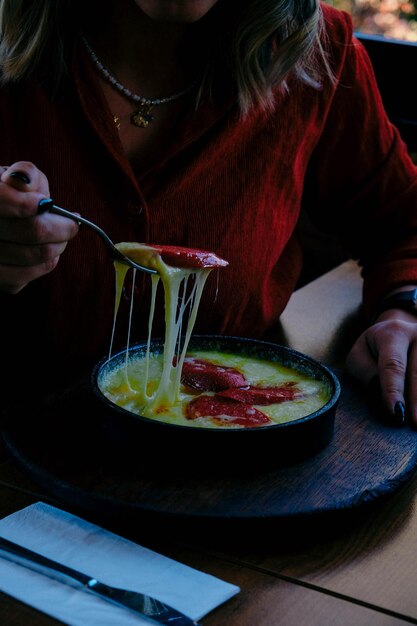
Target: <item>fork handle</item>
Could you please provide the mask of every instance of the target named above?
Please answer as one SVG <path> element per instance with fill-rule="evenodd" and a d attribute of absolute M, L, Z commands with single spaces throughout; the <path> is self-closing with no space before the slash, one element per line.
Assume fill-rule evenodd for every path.
<path fill-rule="evenodd" d="M 109 249 L 113 258 L 139 270 L 149 274 L 157 274 L 156 270 L 143 266 L 131 260 L 120 252 L 116 247 L 112 241 L 104 231 L 94 223 L 82 217 L 56 205 L 51 198 L 47 198 L 40 201 L 38 205 L 38 214 L 49 212 L 66 217 L 74 221 L 80 225 L 83 224 L 94 230 L 102 239 Z"/>
<path fill-rule="evenodd" d="M 54 204 L 53 199 L 49 198 L 40 201 L 38 205 L 38 214 L 42 214 L 46 212 L 51 212 L 70 219 L 76 222 L 80 225 L 83 224 L 93 229 L 96 233 L 100 235 L 103 240 L 107 245 L 113 254 L 115 245 L 103 230 L 95 224 L 77 214 L 75 214 Z"/>

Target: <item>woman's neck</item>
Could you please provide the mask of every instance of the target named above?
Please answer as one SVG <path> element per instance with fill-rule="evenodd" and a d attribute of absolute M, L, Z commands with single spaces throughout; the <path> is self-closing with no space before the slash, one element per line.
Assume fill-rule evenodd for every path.
<path fill-rule="evenodd" d="M 175 95 L 194 84 L 201 67 L 198 51 L 193 44 L 191 53 L 185 54 L 190 30 L 195 25 L 156 22 L 148 18 L 137 6 L 134 0 L 103 0 L 109 5 L 108 10 L 102 10 L 99 17 L 83 24 L 83 33 L 99 61 L 124 87 L 134 94 L 150 99 Z M 98 75 L 103 93 L 116 125 L 122 147 L 135 172 L 146 171 L 161 158 L 162 152 L 169 143 L 177 119 L 184 107 L 188 107 L 192 91 L 152 108 L 149 121 L 145 111 L 146 125 L 142 125 L 143 109 L 123 94 L 99 70 Z"/>
<path fill-rule="evenodd" d="M 189 29 L 193 25 L 156 22 L 147 17 L 137 6 L 133 0 L 119 0 L 109 3 L 109 9 L 98 25 L 94 24 L 87 25 L 86 35 L 97 55 L 105 66 L 116 76 L 118 80 L 132 91 L 148 97 L 154 97 L 168 95 L 184 88 L 195 78 L 194 56 L 190 54 L 190 62 L 188 63 L 183 52 Z"/>

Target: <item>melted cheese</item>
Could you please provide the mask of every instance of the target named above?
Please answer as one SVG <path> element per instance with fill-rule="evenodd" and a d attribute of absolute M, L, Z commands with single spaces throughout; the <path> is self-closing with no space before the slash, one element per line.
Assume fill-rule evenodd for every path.
<path fill-rule="evenodd" d="M 182 367 L 191 335 L 194 326 L 201 297 L 207 277 L 213 268 L 184 268 L 172 267 L 166 264 L 156 250 L 143 244 L 122 242 L 116 246 L 124 255 L 146 267 L 157 270 L 157 274 L 151 275 L 152 291 L 148 330 L 147 349 L 144 368 L 140 381 L 135 381 L 135 385 L 131 384 L 128 367 L 128 359 L 129 339 L 126 355 L 123 385 L 129 395 L 137 395 L 145 414 L 157 414 L 163 409 L 178 403 L 180 395 L 180 380 Z M 157 383 L 154 377 L 150 383 L 149 370 L 151 337 L 157 291 L 159 282 L 163 284 L 165 305 L 165 337 L 161 371 Z M 112 347 L 114 332 L 121 294 L 128 266 L 116 260 L 115 264 L 116 276 L 116 292 L 114 317 L 110 355 Z M 129 323 L 129 330 L 131 325 L 132 311 L 131 307 Z"/>
<path fill-rule="evenodd" d="M 211 362 L 222 366 L 235 368 L 241 372 L 250 385 L 265 387 L 277 385 L 291 381 L 296 383 L 302 395 L 298 398 L 283 402 L 256 407 L 276 424 L 295 420 L 312 413 L 324 406 L 329 399 L 330 391 L 325 383 L 275 362 L 249 357 L 245 355 L 215 352 L 197 351 L 187 354 L 188 347 L 206 280 L 213 267 L 191 268 L 174 267 L 165 263 L 156 249 L 143 244 L 122 242 L 116 246 L 126 256 L 146 267 L 157 270 L 157 274 L 150 275 L 152 289 L 148 328 L 147 348 L 144 355 L 129 357 L 130 330 L 132 321 L 133 297 L 131 302 L 126 355 L 123 363 L 107 371 L 100 382 L 100 389 L 109 400 L 133 413 L 173 424 L 202 428 L 242 428 L 230 419 L 230 426 L 225 419 L 221 425 L 214 419 L 204 417 L 188 420 L 185 408 L 199 393 L 181 385 L 181 373 L 186 355 Z M 158 287 L 161 283 L 164 291 L 165 311 L 165 333 L 163 354 L 151 354 L 152 330 Z M 117 315 L 124 283 L 129 265 L 115 261 L 116 281 L 114 317 L 109 359 L 111 355 Z M 136 270 L 133 270 L 133 284 L 136 277 Z M 214 392 L 204 392 L 209 396 Z"/>
<path fill-rule="evenodd" d="M 277 424 L 293 421 L 317 411 L 326 404 L 330 397 L 330 390 L 327 384 L 295 369 L 286 367 L 279 363 L 247 356 L 243 354 L 233 354 L 214 351 L 191 351 L 188 356 L 209 361 L 223 366 L 236 368 L 244 375 L 250 385 L 265 387 L 282 384 L 290 381 L 296 383 L 301 395 L 299 399 L 267 405 L 253 405 Z M 125 382 L 124 368 L 114 368 L 109 371 L 101 383 L 102 392 L 115 404 L 138 415 L 142 415 L 168 423 L 197 428 L 242 428 L 234 423 L 221 425 L 212 420 L 205 418 L 190 420 L 185 417 L 185 406 L 197 396 L 197 392 L 181 385 L 177 397 L 173 403 L 168 405 L 160 404 L 155 411 L 147 403 L 143 388 L 144 370 L 148 368 L 147 381 L 148 393 L 156 388 L 163 369 L 163 356 L 155 354 L 148 359 L 142 356 L 128 360 L 127 368 L 131 387 L 127 388 Z M 213 392 L 203 392 L 207 395 L 213 395 Z"/>

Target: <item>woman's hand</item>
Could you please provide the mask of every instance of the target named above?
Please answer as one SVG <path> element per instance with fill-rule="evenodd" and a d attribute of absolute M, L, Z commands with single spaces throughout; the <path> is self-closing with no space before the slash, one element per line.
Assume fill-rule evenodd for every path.
<path fill-rule="evenodd" d="M 15 295 L 30 282 L 52 271 L 56 266 L 67 244 L 78 232 L 78 225 L 71 220 L 49 213 L 37 215 L 39 201 L 49 196 L 49 187 L 47 177 L 31 162 L 19 161 L 8 167 L 0 167 L 0 290 Z"/>
<path fill-rule="evenodd" d="M 365 331 L 358 339 L 351 350 L 347 358 L 346 365 L 351 374 L 366 384 L 377 376 L 379 380 L 383 402 L 394 421 L 399 424 L 404 423 L 406 416 L 412 426 L 417 427 L 417 317 L 411 313 L 396 309 L 386 311 L 379 316 L 376 322 Z"/>

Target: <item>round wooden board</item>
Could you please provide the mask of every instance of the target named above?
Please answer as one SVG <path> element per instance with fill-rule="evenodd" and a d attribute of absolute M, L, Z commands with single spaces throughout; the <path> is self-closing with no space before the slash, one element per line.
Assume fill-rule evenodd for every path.
<path fill-rule="evenodd" d="M 182 452 L 182 467 L 170 462 L 169 468 L 160 450 L 147 450 L 146 441 L 136 441 L 136 452 L 127 453 L 117 444 L 110 445 L 101 428 L 100 413 L 84 387 L 69 389 L 59 395 L 49 397 L 36 412 L 23 405 L 8 412 L 3 424 L 3 441 L 11 454 L 38 484 L 61 501 L 86 511 L 135 517 L 148 515 L 186 520 L 205 519 L 254 520 L 299 518 L 303 516 L 352 508 L 380 498 L 394 491 L 410 476 L 417 464 L 417 432 L 407 427 L 393 427 L 382 422 L 380 410 L 370 394 L 364 395 L 341 377 L 342 393 L 336 415 L 334 436 L 330 444 L 318 454 L 297 464 L 285 467 L 264 466 L 259 460 L 261 455 L 254 454 L 252 458 L 240 458 L 238 450 L 231 450 L 234 460 L 228 471 L 217 466 L 215 449 L 211 461 L 200 464 L 194 459 L 188 463 Z"/>

